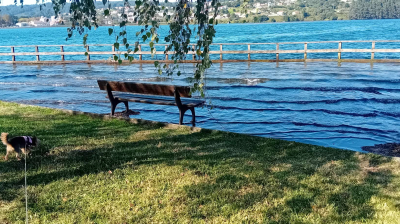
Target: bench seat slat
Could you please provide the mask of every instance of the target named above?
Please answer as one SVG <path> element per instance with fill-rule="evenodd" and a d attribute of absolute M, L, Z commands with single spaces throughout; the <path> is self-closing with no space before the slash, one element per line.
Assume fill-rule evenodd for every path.
<path fill-rule="evenodd" d="M 115 98 L 121 101 L 126 101 L 142 103 L 154 104 L 163 105 L 171 105 L 175 106 L 177 105 L 175 101 L 174 97 L 163 97 L 147 95 L 137 94 L 119 93 L 115 93 L 113 94 Z M 189 99 L 181 98 L 181 101 L 183 105 L 190 107 L 195 107 L 204 104 L 204 101 L 200 100 L 193 99 Z"/>
<path fill-rule="evenodd" d="M 147 99 L 153 99 L 170 101 L 171 100 L 175 102 L 175 98 L 174 97 L 166 96 L 152 95 L 142 94 L 130 93 L 126 93 L 114 91 L 113 93 L 114 97 L 129 97 L 129 96 L 133 97 L 137 97 Z M 180 97 L 181 101 L 197 103 L 203 103 L 206 101 L 197 99 L 190 98 L 186 98 Z"/>
<path fill-rule="evenodd" d="M 190 87 L 180 86 L 167 85 L 147 83 L 124 82 L 117 81 L 97 80 L 99 86 L 101 90 L 106 90 L 107 83 L 109 85 L 112 91 L 116 91 L 132 93 L 147 94 L 155 95 L 174 96 L 174 91 L 176 88 L 179 92 L 181 97 L 191 97 L 190 91 Z"/>

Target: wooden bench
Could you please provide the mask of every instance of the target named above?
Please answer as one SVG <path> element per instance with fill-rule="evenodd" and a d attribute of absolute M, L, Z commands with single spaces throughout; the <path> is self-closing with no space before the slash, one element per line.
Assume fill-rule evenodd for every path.
<path fill-rule="evenodd" d="M 129 110 L 128 102 L 155 104 L 177 106 L 179 110 L 179 124 L 182 124 L 184 115 L 187 110 L 191 110 L 192 114 L 192 125 L 195 126 L 195 107 L 203 105 L 206 101 L 195 99 L 191 99 L 190 87 L 167 85 L 151 84 L 130 82 L 126 82 L 102 80 L 97 80 L 100 90 L 107 90 L 107 96 L 111 103 L 111 115 L 114 115 L 115 109 L 118 104 L 122 102 L 124 103 L 127 111 Z"/>

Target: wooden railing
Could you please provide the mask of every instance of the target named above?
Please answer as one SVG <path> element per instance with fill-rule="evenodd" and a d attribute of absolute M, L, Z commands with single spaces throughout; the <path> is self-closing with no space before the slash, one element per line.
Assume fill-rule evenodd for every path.
<path fill-rule="evenodd" d="M 298 42 L 264 43 L 225 43 L 213 44 L 216 49 L 218 45 L 220 50 L 211 50 L 210 54 L 215 55 L 219 55 L 219 59 L 213 61 L 225 62 L 248 61 L 273 61 L 277 62 L 284 61 L 339 61 L 381 62 L 390 61 L 400 62 L 400 59 L 390 58 L 375 60 L 375 53 L 400 53 L 400 49 L 387 49 L 375 48 L 379 43 L 400 43 L 400 40 L 373 40 L 371 41 L 332 41 Z M 65 56 L 85 55 L 85 52 L 73 52 L 65 51 L 65 47 L 84 47 L 81 45 L 34 45 L 12 46 L 0 46 L 0 50 L 6 48 L 10 49 L 10 53 L 0 52 L 0 58 L 3 56 L 10 56 L 11 61 L 0 61 L 0 63 L 51 63 L 92 62 L 114 62 L 111 60 L 92 60 L 91 55 L 105 55 L 114 56 L 125 51 L 117 52 L 113 45 L 98 44 L 96 45 L 88 45 L 86 48 L 86 60 L 66 60 Z M 141 63 L 154 61 L 154 59 L 144 60 L 141 56 L 153 54 L 149 51 L 142 51 L 142 47 L 147 45 L 139 45 L 139 51 L 135 53 L 136 59 L 132 62 L 137 62 Z M 326 58 L 310 59 L 307 55 L 316 53 L 338 53 L 337 58 Z M 343 53 L 367 53 L 371 55 L 367 58 L 360 58 L 342 59 Z M 360 49 L 355 49 L 343 48 L 344 43 L 348 44 L 369 43 L 371 47 Z M 323 49 L 309 48 L 311 46 L 320 44 L 337 44 L 337 48 Z M 252 59 L 253 54 L 271 54 L 275 56 L 273 59 Z M 247 59 L 224 59 L 224 55 L 241 55 L 243 54 L 247 55 Z M 300 54 L 305 56 L 289 59 L 280 59 L 281 54 Z M 60 60 L 45 61 L 41 60 L 41 56 L 56 56 L 60 55 Z M 282 46 L 288 45 L 303 45 L 302 49 L 294 49 L 282 50 Z M 91 51 L 91 48 L 97 46 L 106 47 L 110 47 L 110 51 Z M 241 46 L 247 50 L 224 50 L 224 46 Z M 37 56 L 35 61 L 17 60 L 21 56 Z M 35 52 L 16 52 L 16 48 L 34 48 Z M 251 49 L 253 47 L 270 46 L 274 49 L 270 50 Z M 56 48 L 61 49 L 58 51 L 46 52 L 40 50 L 44 48 Z M 187 62 L 193 62 L 197 59 L 194 50 L 191 57 Z M 154 55 L 164 55 L 164 50 L 159 50 Z M 163 61 L 169 61 L 168 54 Z M 164 44 L 157 44 L 155 46 L 164 46 L 168 46 Z"/>

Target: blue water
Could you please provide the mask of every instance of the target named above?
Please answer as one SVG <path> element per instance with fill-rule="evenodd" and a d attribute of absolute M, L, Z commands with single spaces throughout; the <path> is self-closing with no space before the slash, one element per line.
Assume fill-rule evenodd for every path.
<path fill-rule="evenodd" d="M 259 43 L 324 41 L 357 40 L 396 40 L 400 39 L 400 20 L 372 20 L 364 21 L 361 20 L 357 21 L 331 21 L 284 23 L 252 24 L 223 24 L 217 25 L 217 33 L 213 43 Z M 82 44 L 82 37 L 76 32 L 71 40 L 66 41 L 67 34 L 66 27 L 59 27 L 57 28 L 35 28 L 13 29 L 0 29 L 0 46 L 33 45 L 59 45 Z M 108 27 L 101 27 L 96 30 L 88 31 L 88 44 L 111 44 L 116 40 L 114 35 L 108 35 Z M 84 54 L 85 50 L 83 46 L 78 47 L 65 47 L 65 51 L 83 52 L 81 55 L 73 56 L 65 56 L 65 60 L 86 60 Z M 323 49 L 338 48 L 338 43 L 323 43 L 319 44 L 309 44 L 307 49 Z M 138 26 L 127 27 L 128 39 L 132 44 L 137 40 L 135 33 L 142 28 Z M 311 53 L 307 55 L 309 59 L 318 58 L 337 58 L 337 53 Z M 343 53 L 341 58 L 345 59 L 357 57 L 366 59 L 370 58 L 370 54 L 366 53 Z M 343 43 L 343 48 L 371 48 L 371 43 Z M 375 59 L 392 58 L 400 58 L 400 53 L 375 53 Z M 376 48 L 400 48 L 400 43 L 377 43 Z M 274 45 L 253 45 L 250 49 L 257 50 L 272 50 L 277 47 Z M 299 49 L 305 49 L 303 44 L 296 45 L 281 45 L 280 50 Z M 261 54 L 259 55 L 252 55 L 252 59 L 275 59 L 275 54 Z M 303 58 L 303 54 L 281 54 L 279 59 L 299 58 Z M 111 51 L 111 46 L 94 46 L 89 49 L 92 51 Z M 60 47 L 41 47 L 39 51 L 48 52 L 60 52 Z M 240 46 L 224 46 L 224 50 L 247 50 L 247 45 Z M 224 59 L 247 59 L 247 54 L 241 55 L 224 55 Z M 15 52 L 35 52 L 35 48 L 31 47 L 29 48 L 15 48 Z M 16 60 L 36 60 L 36 56 L 18 56 Z M 59 60 L 61 56 L 41 56 L 41 60 Z M 161 37 L 165 36 L 168 31 L 168 26 L 161 26 L 159 32 Z M 108 59 L 110 56 L 102 55 L 92 55 L 91 60 L 102 59 Z M 10 61 L 11 57 L 0 56 L 0 61 Z M 0 48 L 0 52 L 10 52 L 10 48 Z M 164 46 L 156 47 L 158 51 L 164 51 Z M 214 46 L 211 50 L 219 50 L 219 46 Z M 163 59 L 163 56 L 159 55 L 156 59 Z M 149 50 L 149 47 L 143 47 L 143 50 Z M 219 58 L 219 55 L 214 55 L 213 58 Z M 118 26 L 115 31 L 120 32 Z M 146 60 L 151 56 L 144 56 Z"/>
<path fill-rule="evenodd" d="M 196 110 L 198 126 L 208 128 L 282 139 L 360 151 L 362 146 L 399 141 L 400 133 L 398 126 L 400 119 L 400 64 L 392 63 L 379 64 L 347 63 L 315 63 L 236 63 L 214 64 L 207 74 L 207 101 L 211 100 L 215 109 L 200 108 Z M 1 65 L 0 82 L 0 95 L 2 100 L 52 107 L 100 113 L 109 113 L 110 106 L 104 92 L 98 90 L 96 79 L 105 79 L 181 85 L 190 85 L 189 80 L 194 69 L 192 64 L 183 65 L 184 75 L 171 77 L 159 76 L 151 64 L 122 66 L 75 64 L 49 66 Z M 399 39 L 400 20 L 377 20 L 375 21 L 346 21 L 326 22 L 235 25 L 218 25 L 216 42 L 274 42 L 297 41 L 340 40 Z M 65 44 L 65 28 L 37 28 L 33 29 L 0 29 L 0 45 Z M 178 123 L 178 112 L 177 107 L 130 103 L 131 108 L 140 111 L 140 115 L 131 117 L 174 123 Z M 91 38 L 92 43 L 111 43 L 112 38 L 105 34 L 105 27 L 95 31 L 97 36 Z M 81 37 L 76 37 L 67 44 L 81 43 Z M 189 112 L 184 121 L 189 122 L 191 117 Z M 128 27 L 134 31 L 138 27 Z M 122 104 L 117 110 L 123 110 Z"/>

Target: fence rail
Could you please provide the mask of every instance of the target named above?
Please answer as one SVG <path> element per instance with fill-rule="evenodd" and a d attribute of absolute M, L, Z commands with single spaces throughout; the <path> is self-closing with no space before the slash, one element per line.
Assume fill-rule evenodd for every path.
<path fill-rule="evenodd" d="M 219 50 L 211 50 L 210 55 L 219 55 L 219 60 L 213 60 L 218 62 L 251 61 L 273 61 L 277 62 L 294 61 L 339 61 L 382 62 L 400 62 L 400 59 L 381 59 L 377 60 L 374 53 L 400 53 L 400 45 L 398 49 L 386 49 L 376 48 L 381 43 L 400 43 L 400 40 L 371 40 L 367 41 L 325 41 L 303 42 L 260 43 L 221 43 L 213 44 L 213 46 L 219 46 Z M 114 46 L 109 44 L 95 44 L 86 46 L 86 53 L 81 51 L 66 51 L 65 47 L 83 47 L 83 45 L 30 45 L 8 46 L 0 46 L 0 50 L 6 48 L 10 49 L 10 53 L 0 52 L 0 56 L 10 56 L 11 61 L 0 61 L 0 63 L 66 63 L 81 62 L 96 63 L 113 62 L 110 60 L 95 60 L 91 59 L 91 55 L 106 55 L 113 56 L 124 52 L 116 51 Z M 132 62 L 139 63 L 153 62 L 155 60 L 147 60 L 142 58 L 143 55 L 151 55 L 151 51 L 143 51 L 141 48 L 149 45 L 139 45 L 139 51 L 134 54 L 139 57 Z M 315 53 L 337 53 L 337 58 L 327 58 L 309 59 L 309 54 Z M 370 54 L 369 58 L 362 58 L 342 59 L 343 53 L 366 53 Z M 361 49 L 355 48 L 343 48 L 343 43 L 365 43 L 370 43 L 370 47 Z M 253 54 L 271 54 L 276 57 L 273 59 L 251 59 Z M 320 44 L 333 44 L 337 43 L 337 48 L 319 49 L 309 47 Z M 289 59 L 280 59 L 281 54 L 300 54 L 305 56 Z M 224 59 L 224 55 L 247 55 L 247 59 Z M 282 45 L 303 45 L 302 49 L 296 49 L 282 50 Z M 260 47 L 262 45 L 271 45 L 275 46 L 273 50 L 266 50 L 252 49 L 252 46 Z M 78 56 L 86 55 L 86 60 L 66 60 L 64 56 Z M 41 56 L 60 56 L 60 60 L 45 61 L 41 60 Z M 223 50 L 225 46 L 242 46 L 248 50 Z M 17 60 L 21 56 L 36 56 L 36 60 L 29 61 Z M 91 51 L 92 47 L 110 47 L 110 51 Z M 190 59 L 185 62 L 192 62 L 196 61 L 196 55 L 194 51 L 189 54 L 193 56 Z M 41 51 L 45 48 L 58 48 L 60 51 Z M 164 55 L 164 51 L 155 51 L 155 55 Z M 30 48 L 31 52 L 21 52 L 21 48 L 25 49 Z M 162 61 L 169 61 L 168 53 Z M 155 44 L 155 46 L 164 46 L 166 49 L 167 44 Z M 15 51 L 18 47 L 18 52 Z"/>

